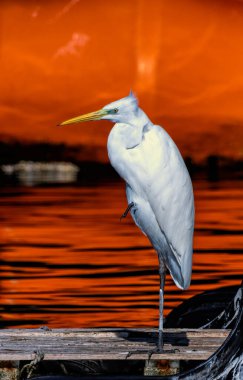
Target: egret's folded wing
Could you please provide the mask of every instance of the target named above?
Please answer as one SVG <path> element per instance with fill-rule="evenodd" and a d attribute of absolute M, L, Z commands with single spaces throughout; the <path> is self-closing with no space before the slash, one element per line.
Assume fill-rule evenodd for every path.
<path fill-rule="evenodd" d="M 194 202 L 193 191 L 190 177 L 184 162 L 175 144 L 168 134 L 160 127 L 154 125 L 153 132 L 155 136 L 153 149 L 156 153 L 152 159 L 156 160 L 157 164 L 150 165 L 149 182 L 151 185 L 145 188 L 148 200 L 161 230 L 164 234 L 168 244 L 180 267 L 183 281 L 179 281 L 176 277 L 176 273 L 179 269 L 175 267 L 175 260 L 167 261 L 168 268 L 177 285 L 182 288 L 186 288 L 190 285 L 192 261 L 193 240 L 194 220 Z M 150 135 L 150 141 L 152 145 L 152 140 Z"/>

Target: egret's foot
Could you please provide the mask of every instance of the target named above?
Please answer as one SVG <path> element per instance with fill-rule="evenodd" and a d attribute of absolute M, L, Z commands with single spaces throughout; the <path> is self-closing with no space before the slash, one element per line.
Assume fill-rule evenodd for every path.
<path fill-rule="evenodd" d="M 152 350 L 136 350 L 128 352 L 125 359 L 127 359 L 133 355 L 134 354 L 147 354 L 148 356 L 147 360 L 150 361 L 153 354 L 164 354 L 162 353 L 169 354 L 174 354 L 180 350 L 177 349 L 165 350 L 162 348 L 158 348 L 158 347 Z"/>
<path fill-rule="evenodd" d="M 173 354 L 177 352 L 178 350 L 176 349 L 166 350 L 162 348 L 157 347 L 156 349 L 155 347 L 155 349 L 148 352 L 148 360 L 149 362 L 153 354 Z"/>
<path fill-rule="evenodd" d="M 124 217 L 125 219 L 128 213 L 132 208 L 135 204 L 133 203 L 135 202 L 131 202 L 128 206 L 124 213 L 121 215 L 120 220 L 121 221 Z"/>

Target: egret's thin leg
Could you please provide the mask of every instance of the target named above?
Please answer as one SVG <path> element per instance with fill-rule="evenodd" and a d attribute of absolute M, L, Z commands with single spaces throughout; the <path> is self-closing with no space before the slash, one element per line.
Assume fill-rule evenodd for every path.
<path fill-rule="evenodd" d="M 163 317 L 164 299 L 164 295 L 165 275 L 166 273 L 164 263 L 159 260 L 159 269 L 160 281 L 159 300 L 159 318 L 158 345 L 158 350 L 161 351 L 163 350 Z"/>
<path fill-rule="evenodd" d="M 127 208 L 123 214 L 121 215 L 120 220 L 120 221 L 127 216 L 128 213 L 134 205 L 134 202 L 133 202 L 129 203 L 129 204 Z"/>

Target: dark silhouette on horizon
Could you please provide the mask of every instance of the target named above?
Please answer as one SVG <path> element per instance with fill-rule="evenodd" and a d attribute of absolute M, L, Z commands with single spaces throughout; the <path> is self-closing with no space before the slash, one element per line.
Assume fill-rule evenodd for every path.
<path fill-rule="evenodd" d="M 63 143 L 35 142 L 21 142 L 17 140 L 0 141 L 0 165 L 1 179 L 3 180 L 5 176 L 1 168 L 2 165 L 15 164 L 21 161 L 46 162 L 71 162 L 79 167 L 78 182 L 83 182 L 90 180 L 97 180 L 103 178 L 117 179 L 118 175 L 114 170 L 109 163 L 98 161 L 93 154 L 94 159 L 89 159 L 92 157 L 91 152 L 88 147 L 81 145 L 67 145 Z M 234 178 L 243 178 L 243 160 L 237 160 L 221 156 L 211 155 L 206 158 L 208 159 L 196 164 L 192 157 L 188 156 L 184 158 L 188 170 L 192 178 L 205 178 L 211 181 L 216 181 L 221 179 Z"/>

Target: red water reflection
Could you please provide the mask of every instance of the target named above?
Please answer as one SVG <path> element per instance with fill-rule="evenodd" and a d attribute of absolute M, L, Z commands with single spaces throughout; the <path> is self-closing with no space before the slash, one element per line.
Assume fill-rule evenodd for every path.
<path fill-rule="evenodd" d="M 102 185 L 98 187 L 62 188 L 25 188 L 2 191 L 1 204 L 1 233 L 2 237 L 1 268 L 1 318 L 10 326 L 24 325 L 29 327 L 44 324 L 54 327 L 135 326 L 156 326 L 158 316 L 158 291 L 157 258 L 147 239 L 136 227 L 130 217 L 120 223 L 119 218 L 126 207 L 126 202 L 123 183 Z M 166 301 L 165 313 L 185 299 L 200 292 L 220 286 L 239 284 L 243 268 L 243 264 L 241 259 L 243 238 L 242 183 L 238 182 L 219 184 L 218 188 L 210 188 L 206 182 L 195 182 L 196 218 L 192 283 L 190 289 L 184 292 L 177 289 L 168 275 L 165 292 Z"/>

